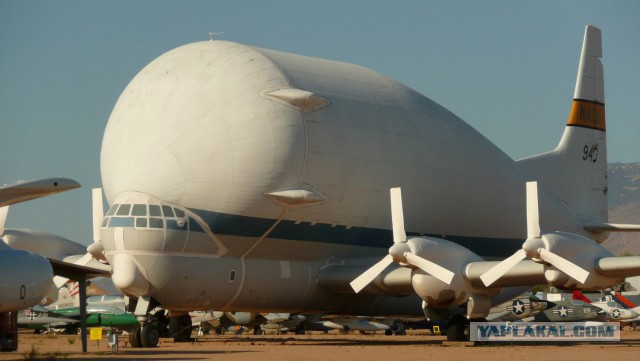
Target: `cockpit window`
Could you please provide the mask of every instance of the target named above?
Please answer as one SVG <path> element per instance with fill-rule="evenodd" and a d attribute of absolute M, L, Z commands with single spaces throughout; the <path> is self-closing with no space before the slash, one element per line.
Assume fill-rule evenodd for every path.
<path fill-rule="evenodd" d="M 109 210 L 102 222 L 102 228 L 125 227 L 134 227 L 137 229 L 147 229 L 160 230 L 165 228 L 179 230 L 188 230 L 188 226 L 189 222 L 185 211 L 168 205 L 138 203 L 136 204 L 114 204 Z"/>
<path fill-rule="evenodd" d="M 134 225 L 134 218 L 126 217 L 122 218 L 118 217 L 111 217 L 110 221 L 108 226 L 112 228 L 119 227 L 133 227 Z"/>
<path fill-rule="evenodd" d="M 125 216 L 129 215 L 129 213 L 131 206 L 130 204 L 121 204 L 119 208 L 116 213 L 116 215 L 121 216 Z"/>
<path fill-rule="evenodd" d="M 164 205 L 162 207 L 163 212 L 165 217 L 175 217 L 175 215 L 172 208 L 170 206 Z"/>
<path fill-rule="evenodd" d="M 135 227 L 138 228 L 146 228 L 147 226 L 147 218 L 136 218 L 135 221 Z"/>
<path fill-rule="evenodd" d="M 106 215 L 108 216 L 113 215 L 114 215 L 119 206 L 119 204 L 114 204 L 109 210 Z"/>
<path fill-rule="evenodd" d="M 162 217 L 162 215 L 161 210 L 159 205 L 149 205 L 149 215 L 153 217 Z"/>
<path fill-rule="evenodd" d="M 147 211 L 146 204 L 134 204 L 132 208 L 131 215 L 134 216 L 145 216 L 147 215 Z"/>
<path fill-rule="evenodd" d="M 149 218 L 149 227 L 152 228 L 163 228 L 163 222 L 162 218 L 156 218 L 153 217 Z"/>

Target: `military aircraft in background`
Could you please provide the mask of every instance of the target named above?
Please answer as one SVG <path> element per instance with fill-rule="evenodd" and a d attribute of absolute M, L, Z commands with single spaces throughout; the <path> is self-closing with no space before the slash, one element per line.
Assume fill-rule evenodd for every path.
<path fill-rule="evenodd" d="M 598 301 L 592 301 L 579 291 L 575 290 L 572 295 L 572 299 L 583 301 L 604 309 L 610 316 L 613 321 L 619 321 L 627 323 L 632 323 L 640 320 L 640 307 L 637 307 L 632 303 L 621 295 L 614 291 L 608 291 L 604 293 L 604 297 Z"/>
<path fill-rule="evenodd" d="M 530 296 L 526 297 L 520 297 L 511 301 L 496 306 L 492 308 L 489 314 L 486 318 L 487 321 L 514 321 L 523 319 L 534 315 L 551 307 L 551 304 L 534 296 Z"/>
<path fill-rule="evenodd" d="M 40 333 L 42 331 L 48 331 L 54 328 L 61 327 L 65 327 L 66 325 L 78 322 L 77 319 L 62 316 L 45 308 L 40 305 L 35 305 L 27 309 L 19 311 L 17 317 L 18 327 L 21 328 L 33 329 L 36 333 Z"/>
<path fill-rule="evenodd" d="M 489 314 L 486 321 L 518 321 L 553 322 L 564 321 L 568 322 L 589 321 L 594 321 L 603 322 L 611 319 L 605 310 L 588 302 L 581 300 L 567 300 L 551 301 L 538 299 L 537 297 L 531 296 L 532 297 L 519 298 L 514 300 L 509 304 L 505 304 L 495 308 L 494 312 Z"/>
<path fill-rule="evenodd" d="M 240 334 L 244 332 L 244 328 L 253 328 L 253 335 L 262 335 L 270 332 L 278 334 L 292 331 L 298 334 L 303 334 L 307 331 L 328 331 L 332 330 L 369 332 L 384 331 L 389 334 L 406 334 L 400 320 L 381 318 L 328 315 L 324 316 L 316 315 L 293 315 L 286 313 L 277 313 L 259 314 L 244 312 L 195 311 L 190 313 L 193 327 L 198 327 L 198 334 L 207 333 L 212 330 L 220 334 L 233 327 L 238 326 L 234 331 Z"/>
<path fill-rule="evenodd" d="M 274 312 L 405 317 L 425 315 L 433 321 L 449 320 L 449 340 L 465 340 L 464 327 L 471 320 L 487 317 L 492 306 L 512 299 L 538 283 L 565 289 L 601 289 L 618 283 L 626 276 L 640 274 L 640 257 L 616 257 L 600 245 L 610 231 L 638 231 L 640 226 L 607 223 L 607 154 L 601 33 L 595 26 L 586 27 L 571 111 L 558 147 L 551 151 L 515 162 L 467 123 L 427 97 L 394 80 L 360 66 L 219 41 L 195 42 L 170 51 L 148 64 L 123 91 L 110 116 L 102 142 L 101 169 L 103 187 L 110 207 L 105 216 L 94 216 L 95 242 L 87 248 L 93 257 L 111 266 L 113 284 L 127 296 L 127 307 L 140 319 L 139 343 L 146 348 L 157 345 L 160 326 L 152 312 L 159 305 L 170 311 L 170 324 L 184 328 L 191 323 L 188 311 L 213 309 L 228 312 Z M 393 187 L 390 205 L 387 193 Z"/>

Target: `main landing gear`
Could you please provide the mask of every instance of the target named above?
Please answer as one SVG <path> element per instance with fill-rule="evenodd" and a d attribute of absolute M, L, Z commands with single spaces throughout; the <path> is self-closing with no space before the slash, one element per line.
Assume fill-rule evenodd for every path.
<path fill-rule="evenodd" d="M 469 330 L 470 322 L 465 316 L 461 315 L 455 315 L 449 320 L 449 324 L 447 330 L 447 341 L 469 341 Z"/>
<path fill-rule="evenodd" d="M 129 342 L 131 346 L 137 348 L 141 347 L 150 348 L 155 347 L 158 345 L 160 337 L 160 332 L 157 321 L 152 321 L 150 322 L 146 322 L 141 325 L 136 325 L 129 335 Z"/>
<path fill-rule="evenodd" d="M 157 346 L 161 337 L 169 337 L 174 339 L 174 342 L 186 342 L 191 341 L 192 324 L 190 316 L 187 313 L 176 317 L 168 318 L 165 314 L 165 310 L 155 308 L 160 304 L 146 295 L 135 300 L 129 300 L 128 310 L 135 309 L 134 313 L 140 323 L 131 330 L 129 337 L 129 342 L 132 347 L 138 347 L 151 348 Z"/>
<path fill-rule="evenodd" d="M 447 341 L 470 341 L 470 322 L 486 322 L 486 318 L 477 318 L 469 320 L 463 315 L 454 315 L 449 321 L 447 332 Z"/>

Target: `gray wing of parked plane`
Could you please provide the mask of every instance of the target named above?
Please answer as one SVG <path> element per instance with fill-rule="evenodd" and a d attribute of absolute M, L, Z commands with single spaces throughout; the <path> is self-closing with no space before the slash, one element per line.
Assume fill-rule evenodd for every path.
<path fill-rule="evenodd" d="M 79 183 L 73 180 L 65 178 L 48 178 L 44 179 L 40 179 L 27 181 L 21 181 L 14 184 L 1 186 L 0 189 L 0 207 L 8 206 L 13 204 L 22 202 L 73 189 L 81 187 Z"/>

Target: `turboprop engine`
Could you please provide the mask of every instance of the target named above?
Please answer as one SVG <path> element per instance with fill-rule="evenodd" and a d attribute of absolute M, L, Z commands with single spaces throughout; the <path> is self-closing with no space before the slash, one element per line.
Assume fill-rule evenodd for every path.
<path fill-rule="evenodd" d="M 528 236 L 521 249 L 483 274 L 481 278 L 485 285 L 489 286 L 501 277 L 522 260 L 527 258 L 544 265 L 544 277 L 550 285 L 564 289 L 600 290 L 622 282 L 621 278 L 603 275 L 598 272 L 598 263 L 600 259 L 607 257 L 613 257 L 613 254 L 599 244 L 588 238 L 576 234 L 564 232 L 553 232 L 541 233 L 539 218 L 537 182 L 527 182 L 527 230 Z"/>
<path fill-rule="evenodd" d="M 464 247 L 443 239 L 432 237 L 417 237 L 407 238 L 404 228 L 404 221 L 400 188 L 391 188 L 391 200 L 392 222 L 394 244 L 389 250 L 389 254 L 350 283 L 353 289 L 358 293 L 371 282 L 387 267 L 394 262 L 398 263 L 402 266 L 412 268 L 411 278 L 414 291 L 430 306 L 438 308 L 449 308 L 467 304 L 467 318 L 486 317 L 491 307 L 491 296 L 498 293 L 500 289 L 475 289 L 464 276 L 466 267 L 469 263 L 484 261 L 481 257 Z"/>

